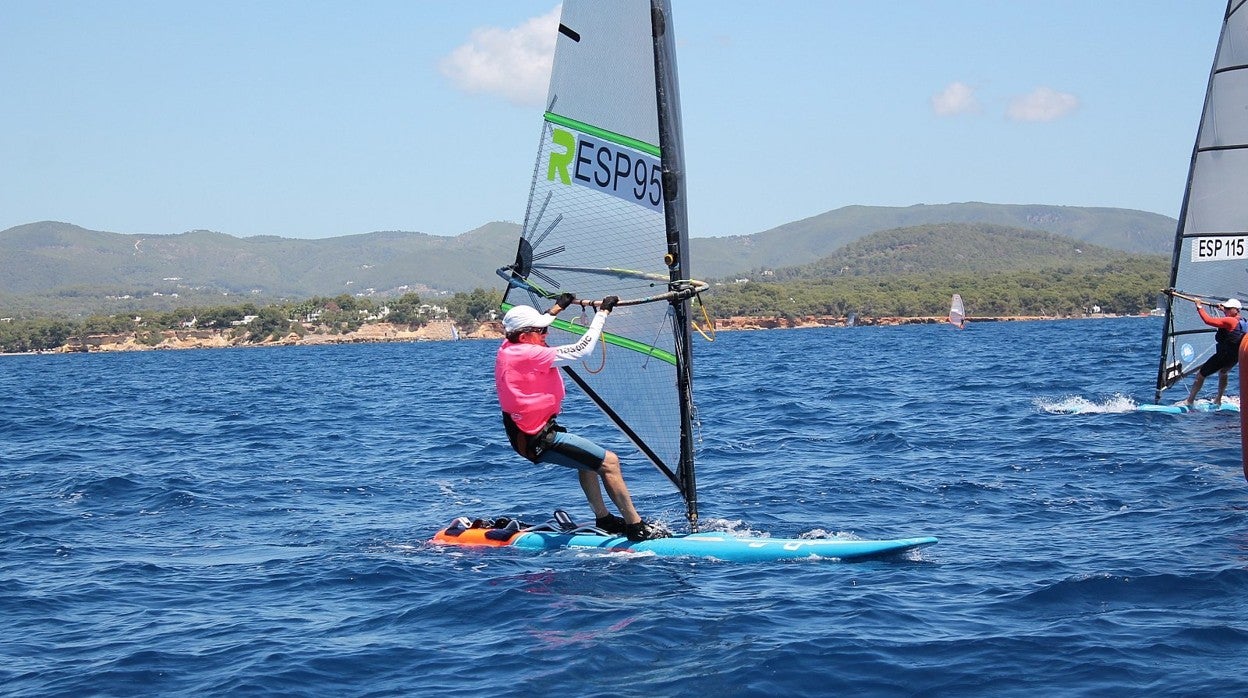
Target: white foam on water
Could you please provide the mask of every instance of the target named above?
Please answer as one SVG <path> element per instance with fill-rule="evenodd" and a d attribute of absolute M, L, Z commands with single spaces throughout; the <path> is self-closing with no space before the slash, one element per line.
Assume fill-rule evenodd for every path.
<path fill-rule="evenodd" d="M 1051 414 L 1117 414 L 1137 411 L 1141 406 L 1133 398 L 1120 394 L 1115 394 L 1098 402 L 1079 396 L 1070 396 L 1054 399 L 1038 398 L 1034 400 L 1035 406 L 1042 411 Z M 1194 404 L 1196 411 L 1212 411 L 1212 400 L 1202 398 L 1196 400 Z M 1238 409 L 1240 405 L 1240 398 L 1236 396 L 1225 396 L 1221 402 L 1225 405 L 1232 405 Z M 1177 400 L 1171 404 L 1178 404 L 1182 400 Z"/>
<path fill-rule="evenodd" d="M 1098 402 L 1079 396 L 1068 396 L 1055 399 L 1037 398 L 1034 403 L 1038 409 L 1047 413 L 1056 414 L 1113 414 L 1135 412 L 1139 404 L 1131 397 L 1120 394 L 1115 394 Z"/>

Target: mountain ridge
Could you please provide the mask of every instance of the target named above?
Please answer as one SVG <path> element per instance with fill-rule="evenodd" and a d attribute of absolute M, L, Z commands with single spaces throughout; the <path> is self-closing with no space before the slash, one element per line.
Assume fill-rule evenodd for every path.
<path fill-rule="evenodd" d="M 412 291 L 431 296 L 498 285 L 494 270 L 513 259 L 520 225 L 497 220 L 452 237 L 405 231 L 380 231 L 316 239 L 300 239 L 275 236 L 236 237 L 216 231 L 196 230 L 175 234 L 145 234 L 93 231 L 65 222 L 46 221 L 0 230 L 0 308 L 44 306 L 56 299 L 64 310 L 80 304 L 86 312 L 97 297 L 168 297 L 175 294 L 189 304 L 227 296 L 249 296 L 257 300 L 339 294 L 392 295 Z M 768 270 L 799 266 L 831 255 L 879 231 L 926 225 L 988 224 L 1060 235 L 1085 244 L 1129 254 L 1170 254 L 1176 220 L 1158 214 L 1124 209 L 968 202 L 904 207 L 848 206 L 747 236 L 692 238 L 693 275 L 709 280 L 747 276 Z"/>
<path fill-rule="evenodd" d="M 720 269 L 735 265 L 740 269 L 791 266 L 831 254 L 836 249 L 877 231 L 940 223 L 988 223 L 1018 228 L 1039 230 L 1126 252 L 1146 254 L 1170 254 L 1178 220 L 1150 212 L 1104 207 L 1078 207 L 1032 204 L 991 204 L 978 202 L 943 204 L 917 204 L 905 207 L 847 206 L 750 235 L 712 238 L 721 242 L 712 246 L 703 242 L 707 238 L 695 238 L 691 241 L 696 273 L 718 278 Z M 700 271 L 709 266 L 715 273 Z"/>

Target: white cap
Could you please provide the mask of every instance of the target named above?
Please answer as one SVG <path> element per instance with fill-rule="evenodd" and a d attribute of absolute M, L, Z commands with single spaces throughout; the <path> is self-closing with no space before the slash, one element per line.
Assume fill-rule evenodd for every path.
<path fill-rule="evenodd" d="M 1231 298 L 1219 304 L 1225 308 L 1232 308 L 1238 310 L 1242 308 L 1241 302 L 1236 298 Z"/>
<path fill-rule="evenodd" d="M 546 328 L 554 322 L 555 316 L 540 312 L 528 305 L 517 305 L 507 311 L 503 318 L 503 326 L 505 334 L 510 334 L 525 328 Z"/>

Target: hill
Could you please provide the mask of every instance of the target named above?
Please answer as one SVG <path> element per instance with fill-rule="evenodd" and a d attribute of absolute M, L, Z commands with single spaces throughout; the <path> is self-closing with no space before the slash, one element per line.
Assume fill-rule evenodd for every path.
<path fill-rule="evenodd" d="M 982 273 L 1067 267 L 1091 267 L 1135 257 L 1152 259 L 1160 270 L 1166 267 L 1166 258 L 1160 255 L 1133 255 L 1062 236 L 1031 230 L 982 223 L 968 224 L 943 223 L 896 229 L 874 233 L 849 244 L 828 256 L 811 263 L 772 270 L 767 276 L 772 280 L 829 278 L 839 276 L 894 276 L 918 273 Z"/>
<path fill-rule="evenodd" d="M 752 235 L 694 239 L 691 243 L 696 275 L 719 278 L 745 270 L 797 265 L 826 256 L 856 240 L 879 231 L 942 223 L 982 223 L 1047 232 L 1106 248 L 1132 253 L 1170 255 L 1177 220 L 1162 215 L 1134 210 L 1108 208 L 991 204 L 974 202 L 902 207 L 848 206 Z"/>
<path fill-rule="evenodd" d="M 217 232 L 195 231 L 172 235 L 126 234 L 88 230 L 68 223 L 39 222 L 0 231 L 0 314 L 55 314 L 114 313 L 137 308 L 170 309 L 177 306 L 234 302 L 239 295 L 256 301 L 341 295 L 394 295 L 411 290 L 427 296 L 499 286 L 494 269 L 512 260 L 519 225 L 497 221 L 454 237 L 394 231 L 309 240 L 267 236 L 239 238 Z M 1118 209 L 968 203 L 897 208 L 850 206 L 753 235 L 692 239 L 695 275 L 707 279 L 731 278 L 802 265 L 823 257 L 829 269 L 808 269 L 791 274 L 823 274 L 846 265 L 844 254 L 864 255 L 852 244 L 877 232 L 915 226 L 966 223 L 1006 226 L 1010 230 L 993 232 L 992 246 L 982 236 L 986 229 L 948 227 L 951 237 L 936 245 L 919 245 L 907 263 L 914 268 L 940 268 L 959 255 L 980 265 L 1014 250 L 1031 249 L 1016 268 L 1022 268 L 1063 248 L 1082 247 L 1084 256 L 1113 252 L 1169 254 L 1175 221 L 1156 214 Z M 1068 243 L 1036 247 L 1029 231 L 1064 236 Z M 850 267 L 870 274 L 878 267 L 857 256 Z"/>
<path fill-rule="evenodd" d="M 1077 315 L 1099 312 L 1136 315 L 1152 309 L 1169 271 L 1167 256 L 1126 253 L 1047 233 L 987 224 L 940 224 L 881 231 L 859 239 L 831 255 L 803 265 L 761 270 L 745 279 L 715 284 L 708 295 L 717 315 L 821 315 L 844 316 L 854 313 L 894 316 L 938 316 L 946 311 L 951 293 L 961 293 L 971 315 Z"/>
<path fill-rule="evenodd" d="M 492 268 L 487 270 L 478 263 L 480 259 L 502 259 L 513 250 L 517 227 L 513 224 L 492 223 L 454 238 L 407 232 L 380 232 L 315 240 L 294 239 L 266 236 L 239 238 L 211 231 L 195 231 L 174 235 L 122 234 L 87 230 L 67 223 L 42 222 L 12 228 L 0 234 L 0 293 L 35 293 L 76 286 L 149 287 L 173 279 L 185 287 L 202 287 L 243 294 L 258 289 L 268 295 L 299 295 L 352 293 L 371 288 L 379 292 L 406 285 L 438 289 L 462 289 L 493 283 Z"/>

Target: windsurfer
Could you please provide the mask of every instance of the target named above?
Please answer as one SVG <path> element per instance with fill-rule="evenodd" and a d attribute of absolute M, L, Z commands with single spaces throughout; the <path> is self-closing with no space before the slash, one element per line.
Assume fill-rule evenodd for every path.
<path fill-rule="evenodd" d="M 1220 375 L 1215 405 L 1220 406 L 1227 386 L 1230 369 L 1237 365 L 1240 342 L 1248 331 L 1248 319 L 1240 315 L 1242 304 L 1237 298 L 1231 298 L 1219 304 L 1225 314 L 1221 317 L 1210 316 L 1204 309 L 1201 301 L 1194 301 L 1198 312 L 1204 323 L 1218 329 L 1215 335 L 1216 347 L 1215 354 L 1202 364 L 1196 373 L 1190 393 L 1184 404 L 1192 406 L 1206 378 L 1216 372 Z"/>
<path fill-rule="evenodd" d="M 573 364 L 592 353 L 601 335 L 606 318 L 618 302 L 617 296 L 608 296 L 601 301 L 587 330 L 579 340 L 572 344 L 550 347 L 546 345 L 546 333 L 558 314 L 576 300 L 572 293 L 561 294 L 548 312 L 542 313 L 529 305 L 515 305 L 504 315 L 503 326 L 506 338 L 497 352 L 495 370 L 496 386 L 504 424 L 511 446 L 522 456 L 535 463 L 549 463 L 577 469 L 581 487 L 596 518 L 596 526 L 611 534 L 622 534 L 635 541 L 666 537 L 666 531 L 642 519 L 635 509 L 623 478 L 618 456 L 586 438 L 570 433 L 555 422 L 566 391 L 558 367 Z M 622 516 L 609 513 L 602 494 L 603 487 Z"/>

